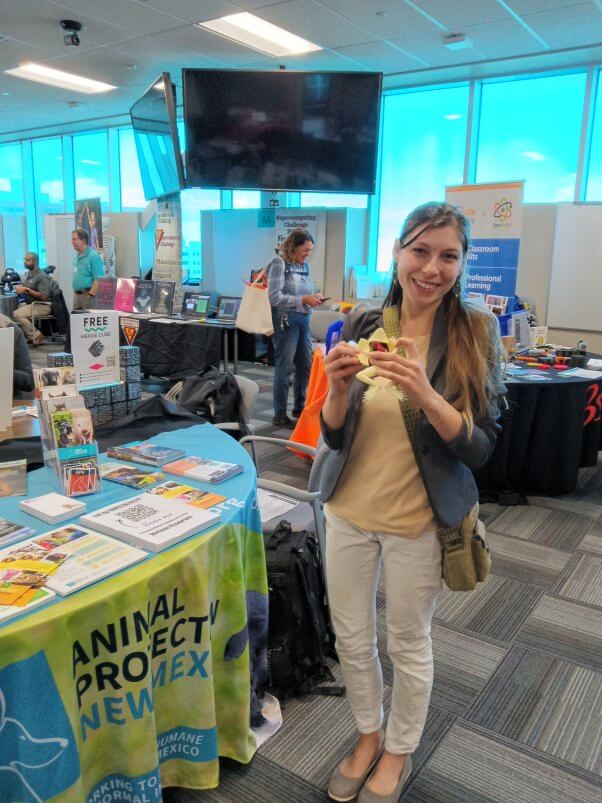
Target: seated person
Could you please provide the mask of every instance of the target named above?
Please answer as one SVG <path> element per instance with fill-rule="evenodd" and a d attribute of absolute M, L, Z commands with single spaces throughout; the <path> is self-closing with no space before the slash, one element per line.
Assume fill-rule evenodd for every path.
<path fill-rule="evenodd" d="M 0 314 L 0 327 L 4 328 L 10 326 L 14 329 L 14 352 L 13 375 L 13 398 L 20 398 L 20 392 L 33 390 L 34 385 L 32 365 L 25 337 L 20 328 L 10 320 L 7 316 Z"/>
<path fill-rule="evenodd" d="M 49 315 L 51 311 L 51 305 L 49 301 L 51 282 L 50 277 L 40 269 L 38 255 L 33 252 L 27 252 L 24 258 L 24 266 L 27 272 L 21 284 L 17 284 L 14 290 L 25 298 L 25 303 L 20 305 L 12 314 L 14 321 L 18 323 L 29 340 L 36 346 L 40 345 L 44 340 L 43 334 L 33 326 L 32 315 Z"/>

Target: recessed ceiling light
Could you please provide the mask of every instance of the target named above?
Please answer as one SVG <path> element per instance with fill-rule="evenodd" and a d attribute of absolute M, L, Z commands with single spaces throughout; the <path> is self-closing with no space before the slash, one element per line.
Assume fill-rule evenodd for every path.
<path fill-rule="evenodd" d="M 446 47 L 451 50 L 460 50 L 469 48 L 473 46 L 473 42 L 466 34 L 448 34 L 443 37 L 443 40 Z"/>
<path fill-rule="evenodd" d="M 450 120 L 457 120 L 462 118 L 462 115 L 458 114 L 445 114 L 443 119 Z"/>
<path fill-rule="evenodd" d="M 196 23 L 200 27 L 206 29 L 258 51 L 273 56 L 281 56 L 305 53 L 322 50 L 321 47 L 263 19 L 247 12 L 243 12 L 212 20 Z"/>
<path fill-rule="evenodd" d="M 7 74 L 42 83 L 66 89 L 91 94 L 109 91 L 117 87 L 102 82 L 58 70 L 34 63 L 26 63 L 14 69 L 6 70 Z"/>
<path fill-rule="evenodd" d="M 538 152 L 528 151 L 523 151 L 522 155 L 530 159 L 537 161 L 544 161 L 546 157 L 542 154 Z"/>

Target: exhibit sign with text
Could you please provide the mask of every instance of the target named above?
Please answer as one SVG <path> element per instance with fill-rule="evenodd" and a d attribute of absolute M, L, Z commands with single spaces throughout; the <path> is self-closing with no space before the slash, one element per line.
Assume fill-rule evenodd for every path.
<path fill-rule="evenodd" d="M 85 313 L 71 314 L 71 343 L 77 387 L 79 388 L 120 381 L 119 346 L 119 315 L 118 311 L 92 310 Z"/>
<path fill-rule="evenodd" d="M 175 282 L 173 308 L 178 310 L 181 305 L 182 283 L 182 233 L 181 202 L 179 192 L 158 198 L 157 203 L 155 238 L 155 251 L 152 278 L 156 281 L 166 281 Z"/>
<path fill-rule="evenodd" d="M 524 181 L 451 186 L 446 188 L 446 202 L 459 207 L 471 223 L 472 246 L 468 256 L 465 289 L 469 293 L 510 297 L 515 295 L 522 223 Z"/>
<path fill-rule="evenodd" d="M 275 217 L 276 241 L 276 246 L 279 247 L 293 229 L 300 228 L 305 229 L 311 236 L 315 242 L 322 240 L 325 229 L 325 213 L 321 211 L 309 210 L 277 210 Z"/>

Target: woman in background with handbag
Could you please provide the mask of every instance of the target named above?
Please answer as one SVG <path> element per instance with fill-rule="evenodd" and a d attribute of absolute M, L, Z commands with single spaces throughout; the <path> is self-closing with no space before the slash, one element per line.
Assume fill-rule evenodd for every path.
<path fill-rule="evenodd" d="M 290 376 L 295 369 L 293 417 L 299 417 L 304 406 L 307 385 L 311 367 L 312 352 L 309 323 L 312 308 L 321 305 L 325 299 L 320 293 L 316 293 L 310 276 L 308 260 L 314 245 L 313 237 L 305 229 L 297 228 L 291 231 L 280 246 L 279 253 L 267 266 L 269 299 L 271 304 L 274 330 L 273 339 L 275 354 L 275 371 L 273 388 L 274 426 L 291 429 L 295 423 L 287 416 L 287 406 Z"/>
<path fill-rule="evenodd" d="M 360 736 L 353 752 L 334 771 L 327 791 L 332 799 L 345 802 L 359 796 L 360 803 L 396 802 L 411 771 L 411 755 L 418 746 L 426 718 L 433 678 L 431 621 L 443 573 L 451 588 L 472 588 L 488 574 L 489 555 L 476 529 L 478 492 L 471 471 L 485 464 L 492 452 L 499 427 L 497 397 L 504 389 L 498 378 L 501 348 L 497 322 L 488 310 L 462 300 L 461 284 L 470 242 L 469 223 L 456 207 L 430 202 L 411 212 L 394 247 L 395 270 L 384 307 L 347 316 L 340 341 L 324 360 L 330 390 L 322 410 L 322 432 L 328 449 L 319 466 L 319 481 L 325 506 L 327 537 L 326 570 L 330 610 L 345 684 Z M 385 735 L 383 728 L 383 684 L 376 639 L 376 593 L 381 560 L 386 581 L 387 647 L 394 669 L 393 698 Z"/>

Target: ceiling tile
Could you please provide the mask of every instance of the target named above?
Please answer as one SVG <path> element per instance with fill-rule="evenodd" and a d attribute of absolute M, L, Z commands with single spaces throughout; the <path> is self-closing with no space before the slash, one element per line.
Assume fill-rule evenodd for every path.
<path fill-rule="evenodd" d="M 592 3 L 584 3 L 566 8 L 560 8 L 549 11 L 526 15 L 522 18 L 531 27 L 547 42 L 552 49 L 560 49 L 599 43 L 602 42 L 602 12 Z"/>
<path fill-rule="evenodd" d="M 305 54 L 281 58 L 267 59 L 263 61 L 247 65 L 241 64 L 240 67 L 247 67 L 251 69 L 261 69 L 272 70 L 279 69 L 280 65 L 284 64 L 286 68 L 292 70 L 359 71 L 366 69 L 362 63 L 345 55 L 343 52 L 323 50 Z"/>
<path fill-rule="evenodd" d="M 482 56 L 472 48 L 460 51 L 451 51 L 445 48 L 442 39 L 443 33 L 403 38 L 392 42 L 398 45 L 430 67 L 437 67 L 467 63 L 480 60 Z M 409 69 L 417 69 L 416 65 Z"/>
<path fill-rule="evenodd" d="M 408 54 L 392 44 L 385 42 L 360 44 L 338 49 L 338 52 L 356 59 L 364 65 L 366 69 L 388 73 L 403 71 L 428 66 L 427 63 L 412 55 Z"/>
<path fill-rule="evenodd" d="M 10 40 L 0 42 L 0 69 L 3 70 L 13 68 L 24 62 L 31 61 L 41 61 L 49 58 L 51 54 L 45 49 Z"/>
<path fill-rule="evenodd" d="M 520 15 L 541 11 L 548 11 L 557 8 L 576 5 L 575 0 L 506 0 L 507 5 L 515 12 Z"/>
<path fill-rule="evenodd" d="M 437 29 L 436 25 L 421 14 L 399 0 L 380 0 L 376 3 L 372 2 L 367 3 L 362 0 L 321 0 L 321 4 L 337 12 L 350 21 L 364 28 L 374 35 L 384 39 L 390 39 L 406 35 L 425 33 Z M 384 12 L 384 16 L 378 16 L 376 12 Z"/>
<path fill-rule="evenodd" d="M 150 6 L 164 12 L 178 17 L 189 22 L 196 22 L 214 19 L 231 14 L 240 13 L 241 9 L 237 5 L 226 0 L 191 0 L 149 0 L 144 3 L 144 7 Z"/>
<path fill-rule="evenodd" d="M 292 0 L 258 9 L 256 14 L 265 20 L 282 27 L 319 45 L 332 48 L 361 43 L 371 40 L 376 40 L 374 36 L 353 24 L 343 19 L 338 15 L 316 4 L 311 0 Z"/>
<path fill-rule="evenodd" d="M 468 24 L 474 24 L 499 19 L 508 19 L 508 12 L 495 0 L 462 0 L 462 2 L 454 3 L 447 0 L 416 0 L 415 4 L 445 26 L 451 31 L 462 32 L 458 27 Z"/>
<path fill-rule="evenodd" d="M 137 59 L 133 62 L 131 57 L 118 50 L 111 48 L 100 48 L 95 50 L 82 53 L 73 53 L 53 60 L 48 63 L 51 67 L 69 72 L 80 74 L 93 79 L 103 81 L 118 87 L 124 87 L 144 83 L 148 86 L 157 76 L 160 71 L 155 58 L 148 61 Z M 71 93 L 75 96 L 81 96 L 81 93 Z M 136 69 L 128 69 L 134 65 Z"/>
<path fill-rule="evenodd" d="M 147 3 L 141 3 L 135 0 L 74 0 L 48 0 L 56 6 L 61 18 L 66 18 L 80 20 L 81 14 L 101 21 L 108 20 L 112 25 L 117 26 L 127 31 L 139 34 L 154 33 L 181 24 L 182 20 L 169 14 L 153 8 Z"/>

